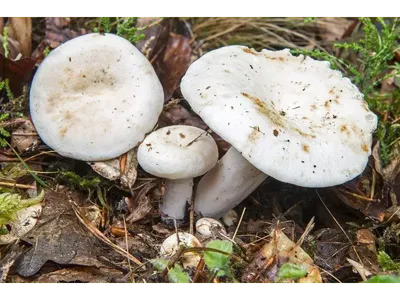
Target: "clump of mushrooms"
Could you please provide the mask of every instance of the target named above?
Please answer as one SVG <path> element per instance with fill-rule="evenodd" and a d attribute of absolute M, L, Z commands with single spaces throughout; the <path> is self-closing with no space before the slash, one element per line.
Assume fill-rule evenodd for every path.
<path fill-rule="evenodd" d="M 205 216 L 221 216 L 248 196 L 268 175 L 280 181 L 306 187 L 327 187 L 341 184 L 354 178 L 363 172 L 371 153 L 372 135 L 377 126 L 377 117 L 369 109 L 357 87 L 339 71 L 332 70 L 328 62 L 315 60 L 309 57 L 291 55 L 288 49 L 277 51 L 263 50 L 259 52 L 243 46 L 228 46 L 210 52 L 204 55 L 190 66 L 181 83 L 181 92 L 192 108 L 211 129 L 233 146 L 209 173 L 200 180 L 195 197 L 195 211 Z"/>
<path fill-rule="evenodd" d="M 218 159 L 218 149 L 214 139 L 203 130 L 197 127 L 182 125 L 164 127 L 153 132 L 146 137 L 138 149 L 138 162 L 145 171 L 153 175 L 166 179 L 165 184 L 165 188 L 166 192 L 163 196 L 163 202 L 161 210 L 166 219 L 170 218 L 176 220 L 180 220 L 184 218 L 187 204 L 191 202 L 193 189 L 193 178 L 203 175 L 215 165 Z"/>
<path fill-rule="evenodd" d="M 86 161 L 100 161 L 115 158 L 135 147 L 156 124 L 163 107 L 163 90 L 160 82 L 152 66 L 145 56 L 127 40 L 112 34 L 99 34 L 95 33 L 77 37 L 63 44 L 51 52 L 41 64 L 34 77 L 30 93 L 30 106 L 31 116 L 36 129 L 43 142 L 63 156 Z"/>

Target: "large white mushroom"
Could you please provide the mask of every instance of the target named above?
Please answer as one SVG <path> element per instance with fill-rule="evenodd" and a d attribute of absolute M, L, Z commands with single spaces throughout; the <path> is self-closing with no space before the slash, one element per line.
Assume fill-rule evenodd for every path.
<path fill-rule="evenodd" d="M 291 55 L 288 49 L 277 51 L 263 50 L 259 52 L 243 46 L 228 46 L 207 53 L 191 65 L 181 82 L 181 91 L 193 109 L 205 122 L 214 131 L 233 146 L 238 152 L 232 150 L 207 174 L 200 181 L 195 199 L 195 210 L 202 215 L 211 216 L 220 216 L 244 199 L 266 177 L 263 173 L 281 181 L 305 187 L 326 187 L 341 184 L 359 175 L 364 169 L 371 153 L 372 135 L 377 125 L 377 116 L 371 112 L 358 89 L 349 79 L 342 76 L 341 72 L 331 69 L 328 62 L 315 60 L 309 57 Z M 241 176 L 235 172 L 244 172 L 250 176 Z"/>
<path fill-rule="evenodd" d="M 203 130 L 197 127 L 182 125 L 163 127 L 155 131 L 148 135 L 138 149 L 138 162 L 144 170 L 153 175 L 166 179 L 165 184 L 165 193 L 163 196 L 163 202 L 161 210 L 164 217 L 177 220 L 184 219 L 187 204 L 191 202 L 193 189 L 193 178 L 203 175 L 215 165 L 218 159 L 218 149 L 214 139 Z"/>
<path fill-rule="evenodd" d="M 114 158 L 135 147 L 154 127 L 162 110 L 163 104 L 163 89 L 151 64 L 141 52 L 126 39 L 111 34 L 88 34 L 68 41 L 51 52 L 41 64 L 34 77 L 30 93 L 30 109 L 33 122 L 39 135 L 44 142 L 63 156 L 86 161 L 98 161 Z"/>

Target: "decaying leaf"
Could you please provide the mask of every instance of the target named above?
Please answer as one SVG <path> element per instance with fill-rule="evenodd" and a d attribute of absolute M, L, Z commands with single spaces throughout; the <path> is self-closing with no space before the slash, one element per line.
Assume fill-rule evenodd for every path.
<path fill-rule="evenodd" d="M 91 162 L 87 163 L 92 167 L 92 169 L 100 175 L 110 180 L 115 180 L 120 179 L 122 185 L 127 188 L 131 188 L 134 184 L 136 180 L 137 176 L 137 168 L 138 164 L 136 154 L 137 156 L 137 147 L 129 151 L 118 158 L 97 162 Z"/>
<path fill-rule="evenodd" d="M 15 97 L 21 94 L 23 84 L 27 83 L 31 77 L 31 74 L 35 65 L 35 61 L 28 57 L 20 59 L 16 61 L 7 58 L 0 52 L 0 78 L 5 78 L 9 79 L 10 87 L 11 90 L 14 94 Z"/>
<path fill-rule="evenodd" d="M 27 234 L 21 239 L 32 246 L 15 264 L 16 270 L 21 276 L 31 276 L 39 271 L 39 270 L 47 261 L 51 261 L 61 264 L 72 264 L 86 266 L 94 266 L 99 267 L 103 265 L 96 258 L 98 254 L 103 252 L 96 243 L 96 238 L 84 228 L 80 224 L 73 210 L 69 200 L 72 195 L 48 191 L 46 194 L 46 204 L 42 210 L 42 214 L 35 228 Z M 79 201 L 75 196 L 75 201 Z"/>
<path fill-rule="evenodd" d="M 162 57 L 161 53 L 162 54 L 166 47 L 169 36 L 171 30 L 172 20 L 163 20 L 157 25 L 151 26 L 147 28 L 144 32 L 145 36 L 144 39 L 135 44 L 135 45 L 150 61 L 154 63 L 158 57 Z M 147 26 L 155 20 L 152 18 L 138 18 L 137 25 L 139 27 Z"/>
<path fill-rule="evenodd" d="M 22 153 L 32 149 L 36 147 L 39 143 L 39 137 L 31 121 L 27 119 L 24 123 L 22 123 L 12 132 L 11 137 L 11 145 L 13 148 L 17 148 L 19 153 Z"/>
<path fill-rule="evenodd" d="M 6 27 L 8 28 L 8 36 L 18 42 L 20 46 L 20 51 L 23 57 L 30 57 L 32 50 L 32 21 L 30 17 L 9 17 Z"/>
<path fill-rule="evenodd" d="M 242 276 L 242 282 L 275 282 L 278 278 L 280 267 L 286 263 L 291 263 L 299 266 L 303 266 L 307 271 L 307 275 L 297 280 L 299 282 L 320 283 L 322 280 L 318 267 L 313 262 L 310 256 L 298 245 L 289 239 L 280 229 L 277 228 L 270 233 L 271 240 L 269 243 L 265 244 L 254 259 L 245 270 Z M 288 279 L 284 280 L 280 279 L 280 282 L 297 282 L 293 279 Z"/>
<path fill-rule="evenodd" d="M 156 186 L 156 183 L 152 182 L 150 182 L 144 186 L 135 198 L 133 202 L 133 206 L 130 210 L 130 215 L 126 218 L 127 222 L 132 223 L 137 221 L 145 217 L 152 209 L 152 207 L 149 196 L 148 194 L 150 190 Z"/>
<path fill-rule="evenodd" d="M 46 20 L 46 29 L 45 36 L 46 42 L 50 48 L 56 48 L 61 44 L 79 35 L 86 34 L 86 29 L 81 29 L 77 32 L 68 28 L 69 23 L 70 25 L 71 19 L 69 18 L 55 17 L 51 18 L 49 16 Z"/>
<path fill-rule="evenodd" d="M 160 80 L 164 89 L 164 101 L 167 102 L 171 99 L 176 89 L 179 87 L 181 79 L 186 72 L 190 64 L 191 54 L 192 56 L 192 51 L 189 38 L 175 33 L 170 33 L 170 35 L 163 59 L 162 60 L 159 65 L 160 71 Z"/>
<path fill-rule="evenodd" d="M 98 268 L 94 267 L 74 267 L 72 268 L 63 269 L 48 273 L 40 276 L 32 282 L 39 283 L 47 283 L 70 282 L 97 283 L 114 282 L 118 279 L 122 278 L 124 273 L 115 269 L 103 267 Z"/>

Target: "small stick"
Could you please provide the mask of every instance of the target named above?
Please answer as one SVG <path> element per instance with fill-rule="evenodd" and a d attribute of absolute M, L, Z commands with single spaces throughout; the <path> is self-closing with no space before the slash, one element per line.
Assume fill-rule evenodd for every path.
<path fill-rule="evenodd" d="M 0 181 L 0 186 L 4 186 L 16 188 L 31 189 L 36 189 L 36 187 L 31 185 L 27 185 L 15 183 L 1 182 Z"/>
<path fill-rule="evenodd" d="M 233 241 L 235 238 L 237 233 L 242 221 L 244 214 L 246 210 L 246 208 L 245 206 L 243 210 L 237 226 L 233 236 L 232 239 Z"/>

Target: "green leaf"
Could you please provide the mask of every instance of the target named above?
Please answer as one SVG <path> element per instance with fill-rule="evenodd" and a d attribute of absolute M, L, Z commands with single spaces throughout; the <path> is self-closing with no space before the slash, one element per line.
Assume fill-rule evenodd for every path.
<path fill-rule="evenodd" d="M 390 256 L 383 251 L 379 251 L 378 256 L 378 262 L 384 271 L 390 270 L 395 271 L 400 271 L 400 263 L 395 263 L 390 257 Z"/>
<path fill-rule="evenodd" d="M 287 279 L 296 279 L 304 277 L 307 275 L 307 271 L 305 267 L 306 266 L 289 263 L 285 263 L 287 264 L 282 265 L 279 271 L 278 277 L 282 278 Z"/>
<path fill-rule="evenodd" d="M 400 276 L 381 275 L 377 275 L 372 277 L 366 281 L 364 282 L 367 283 L 400 283 Z"/>
<path fill-rule="evenodd" d="M 167 276 L 169 282 L 174 283 L 190 283 L 190 278 L 188 274 L 183 270 L 181 266 L 175 264 L 173 268 L 169 269 Z M 168 266 L 168 260 L 160 259 L 154 259 L 150 261 L 156 269 L 161 272 L 162 271 Z"/>
<path fill-rule="evenodd" d="M 222 276 L 228 274 L 228 270 L 229 255 L 224 254 L 211 251 L 206 251 L 204 254 L 204 261 L 206 265 L 209 269 L 213 271 L 218 270 L 217 276 Z M 229 241 L 213 240 L 206 245 L 207 248 L 215 249 L 220 250 L 227 253 L 227 254 L 231 254 L 233 249 L 233 244 Z"/>

